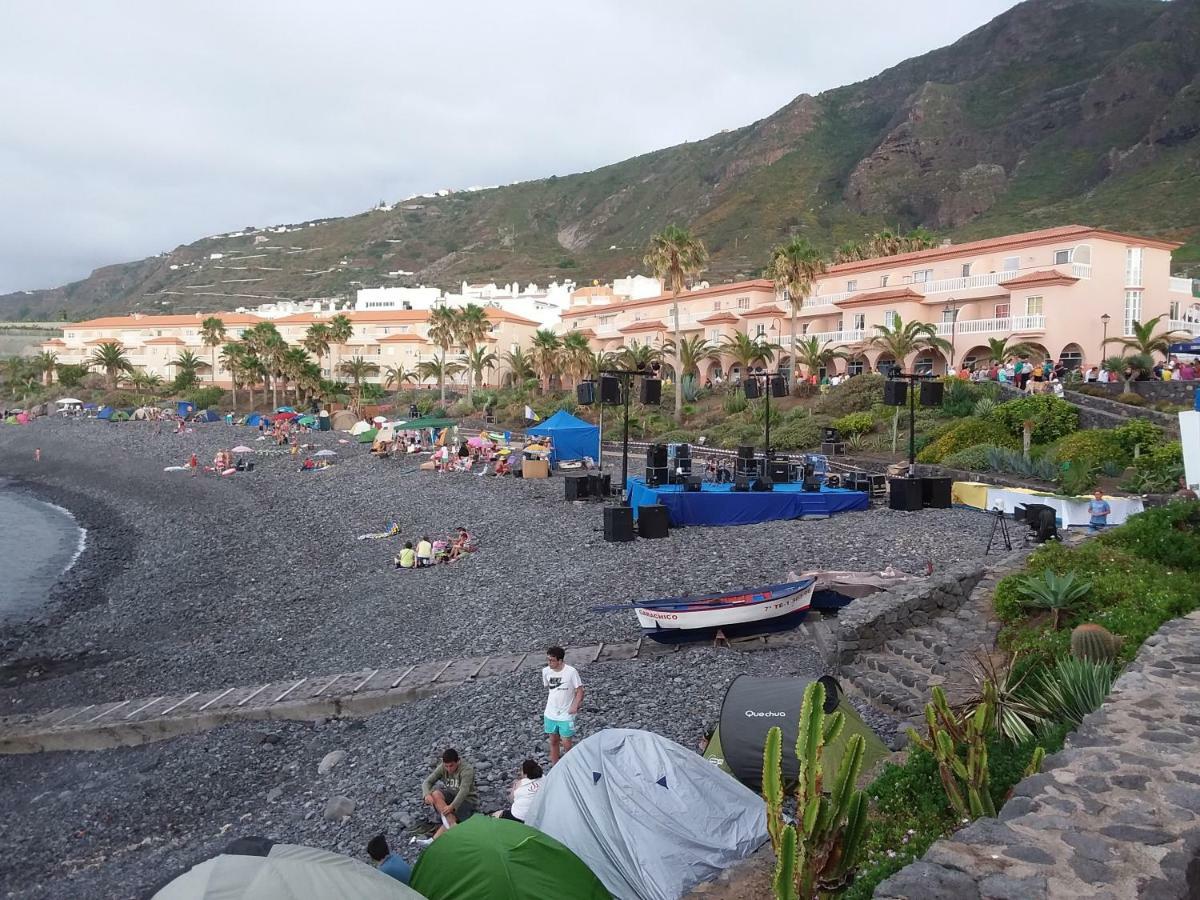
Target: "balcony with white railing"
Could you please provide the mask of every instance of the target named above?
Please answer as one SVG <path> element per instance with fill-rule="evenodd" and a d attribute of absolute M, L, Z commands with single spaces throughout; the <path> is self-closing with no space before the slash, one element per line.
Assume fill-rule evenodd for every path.
<path fill-rule="evenodd" d="M 1189 278 L 1172 276 L 1169 279 L 1169 289 L 1171 292 L 1182 293 L 1193 296 L 1193 280 Z"/>
<path fill-rule="evenodd" d="M 1173 319 L 1169 321 L 1168 326 L 1171 332 L 1191 334 L 1194 337 L 1200 336 L 1200 322 Z"/>
<path fill-rule="evenodd" d="M 1012 317 L 1012 329 L 1014 332 L 1035 331 L 1045 331 L 1045 315 L 1027 315 Z"/>
<path fill-rule="evenodd" d="M 1074 277 L 1082 279 L 1090 279 L 1092 276 L 1092 268 L 1091 264 L 1074 263 L 1071 263 L 1071 273 Z"/>
<path fill-rule="evenodd" d="M 820 332 L 811 332 L 798 336 L 798 341 L 804 341 L 815 337 L 821 345 L 828 341 L 834 344 L 850 344 L 862 342 L 865 338 L 866 332 L 862 330 L 850 330 L 846 331 Z"/>
<path fill-rule="evenodd" d="M 1012 318 L 991 318 L 989 319 L 960 320 L 956 323 L 943 322 L 937 323 L 937 332 L 939 337 L 949 338 L 953 335 L 977 334 L 1009 332 L 1012 330 Z"/>

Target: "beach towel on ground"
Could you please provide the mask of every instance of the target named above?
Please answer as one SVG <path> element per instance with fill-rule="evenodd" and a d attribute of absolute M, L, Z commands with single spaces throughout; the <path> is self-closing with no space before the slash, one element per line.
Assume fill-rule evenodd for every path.
<path fill-rule="evenodd" d="M 384 532 L 362 534 L 357 536 L 357 540 L 374 539 L 383 539 L 398 535 L 400 532 L 400 525 L 396 521 L 389 524 L 389 530 Z"/>

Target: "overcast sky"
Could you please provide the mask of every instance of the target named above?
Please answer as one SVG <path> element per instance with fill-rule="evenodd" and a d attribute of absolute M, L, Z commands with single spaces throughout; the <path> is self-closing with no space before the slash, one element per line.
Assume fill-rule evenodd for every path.
<path fill-rule="evenodd" d="M 906 58 L 945 45 L 1016 4 L 1011 0 L 907 0 L 757 0 L 591 0 L 587 2 L 334 2 L 258 0 L 254 3 L 4 0 L 0 5 L 0 225 L 0 292 L 49 287 L 84 277 L 96 266 L 142 258 L 220 231 L 358 212 L 377 203 L 445 187 L 496 184 L 579 171 L 749 123 L 796 97 L 866 78 Z"/>

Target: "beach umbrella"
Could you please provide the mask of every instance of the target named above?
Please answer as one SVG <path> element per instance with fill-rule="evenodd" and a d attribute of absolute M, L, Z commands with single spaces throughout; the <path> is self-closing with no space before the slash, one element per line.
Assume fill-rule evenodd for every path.
<path fill-rule="evenodd" d="M 154 900 L 301 900 L 326 900 L 337 897 L 356 898 L 360 900 L 411 900 L 422 896 L 397 880 L 364 863 L 349 857 L 314 848 L 287 844 L 274 844 L 264 855 L 259 848 L 249 848 L 251 853 L 224 853 L 198 864 L 172 881 L 153 895 Z"/>
<path fill-rule="evenodd" d="M 314 416 L 310 415 L 306 415 L 301 417 L 297 420 L 298 424 L 309 426 L 315 424 L 316 420 Z"/>
<path fill-rule="evenodd" d="M 373 442 L 379 430 L 373 428 L 357 434 L 357 441 L 360 443 L 369 443 Z"/>
<path fill-rule="evenodd" d="M 276 413 L 294 413 L 297 411 L 291 406 L 281 406 L 276 409 Z"/>
<path fill-rule="evenodd" d="M 349 430 L 351 435 L 357 436 L 371 429 L 371 425 L 364 420 L 360 420 L 353 425 Z"/>
<path fill-rule="evenodd" d="M 379 424 L 386 423 L 387 419 L 383 415 L 378 415 L 372 418 L 372 422 Z"/>
<path fill-rule="evenodd" d="M 279 420 L 285 420 L 285 421 L 297 418 L 298 414 L 294 412 L 277 412 L 275 418 Z"/>
<path fill-rule="evenodd" d="M 315 457 L 333 457 L 338 455 L 337 452 L 329 449 L 324 449 L 319 451 L 314 454 Z"/>
<path fill-rule="evenodd" d="M 472 437 L 468 439 L 468 446 L 472 448 L 481 448 L 483 445 L 483 440 L 479 437 Z"/>
<path fill-rule="evenodd" d="M 252 448 L 242 445 L 238 445 L 240 446 L 233 447 L 231 451 L 232 452 L 240 453 L 253 452 Z"/>
<path fill-rule="evenodd" d="M 64 398 L 57 401 L 56 400 L 57 404 L 64 405 L 70 404 L 71 405 L 81 405 L 83 401 L 73 398 Z"/>

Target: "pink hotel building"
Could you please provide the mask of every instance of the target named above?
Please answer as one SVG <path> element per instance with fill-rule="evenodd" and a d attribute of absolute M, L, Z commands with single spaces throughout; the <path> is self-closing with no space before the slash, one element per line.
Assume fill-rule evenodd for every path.
<path fill-rule="evenodd" d="M 1009 338 L 1032 345 L 1039 354 L 1075 365 L 1091 365 L 1120 350 L 1115 344 L 1102 351 L 1103 339 L 1131 335 L 1133 322 L 1163 315 L 1161 326 L 1200 337 L 1200 298 L 1194 296 L 1192 280 L 1170 276 L 1170 259 L 1176 243 L 1080 226 L 1066 226 L 893 256 L 833 265 L 819 280 L 797 316 L 797 339 L 816 338 L 854 354 L 836 365 L 855 374 L 894 361 L 866 342 L 895 317 L 936 324 L 939 335 L 954 345 L 952 355 L 929 349 L 901 362 L 905 367 L 942 374 L 951 366 L 972 365 L 986 359 L 988 338 Z M 790 310 L 770 280 L 755 280 L 698 289 L 680 295 L 680 331 L 686 336 L 700 334 L 715 344 L 739 330 L 782 346 L 779 363 L 789 368 Z M 573 295 L 573 304 L 563 315 L 563 330 L 583 332 L 595 350 L 616 350 L 633 341 L 660 344 L 672 336 L 671 296 L 619 303 L 588 288 Z M 737 373 L 728 359 L 707 363 L 700 378 Z"/>

